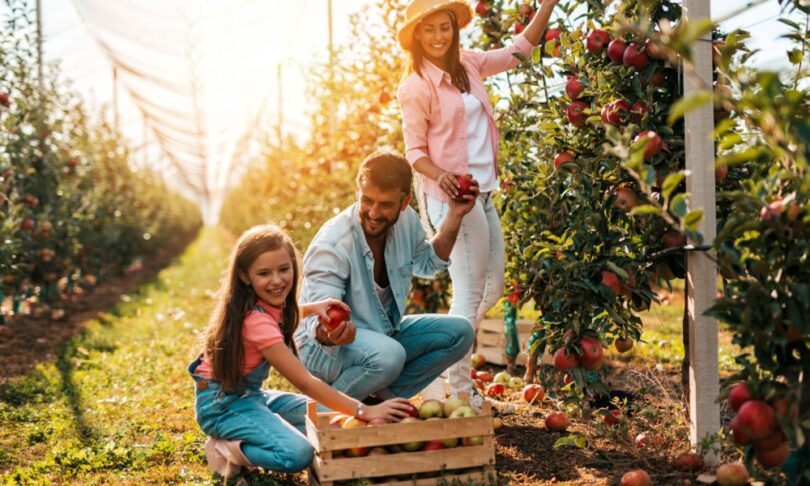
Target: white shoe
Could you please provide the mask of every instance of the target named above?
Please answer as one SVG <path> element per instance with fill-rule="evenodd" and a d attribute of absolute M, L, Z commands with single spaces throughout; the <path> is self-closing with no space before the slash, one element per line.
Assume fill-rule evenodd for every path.
<path fill-rule="evenodd" d="M 483 396 L 477 388 L 473 387 L 470 393 L 470 398 L 469 402 L 471 407 L 479 414 L 483 408 L 484 403 L 489 403 L 494 410 L 497 411 L 498 415 L 507 415 L 513 413 L 515 409 L 514 405 L 509 402 L 504 402 L 488 397 Z"/>

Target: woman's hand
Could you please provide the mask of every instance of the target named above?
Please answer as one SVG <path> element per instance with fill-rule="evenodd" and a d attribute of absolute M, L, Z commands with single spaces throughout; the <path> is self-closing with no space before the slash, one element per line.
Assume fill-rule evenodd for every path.
<path fill-rule="evenodd" d="M 377 405 L 366 407 L 363 419 L 369 421 L 375 419 L 382 419 L 388 422 L 398 422 L 409 415 L 407 412 L 412 406 L 408 400 L 403 398 L 394 398 L 383 402 Z"/>
<path fill-rule="evenodd" d="M 444 193 L 448 195 L 452 199 L 458 197 L 458 192 L 460 189 L 460 185 L 455 176 L 448 172 L 443 172 L 440 176 L 435 179 L 437 183 Z"/>

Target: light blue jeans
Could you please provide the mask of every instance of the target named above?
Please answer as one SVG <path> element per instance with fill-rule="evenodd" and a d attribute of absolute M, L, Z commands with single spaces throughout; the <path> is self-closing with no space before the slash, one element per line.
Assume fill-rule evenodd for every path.
<path fill-rule="evenodd" d="M 453 286 L 452 291 L 453 295 L 449 314 L 466 318 L 476 330 L 478 323 L 503 294 L 505 265 L 505 244 L 498 213 L 493 203 L 491 192 L 479 196 L 473 209 L 464 217 L 455 243 L 450 256 L 451 264 L 448 270 Z M 452 394 L 456 395 L 461 391 L 469 392 L 471 388 L 471 351 L 448 370 L 448 378 Z M 436 228 L 440 227 L 448 211 L 448 203 L 427 196 L 427 211 L 431 224 Z"/>
<path fill-rule="evenodd" d="M 267 361 L 246 375 L 244 388 L 238 393 L 224 393 L 216 381 L 205 379 L 193 373 L 201 362 L 199 358 L 189 365 L 188 370 L 196 382 L 195 414 L 198 423 L 205 434 L 217 438 L 228 440 L 242 440 L 241 450 L 253 465 L 277 472 L 296 472 L 307 468 L 312 462 L 314 451 L 312 446 L 305 437 L 305 420 L 307 397 L 293 393 L 261 389 L 262 382 L 267 378 L 270 368 Z M 319 407 L 323 411 L 329 409 Z"/>
<path fill-rule="evenodd" d="M 418 393 L 448 367 L 463 357 L 471 348 L 474 337 L 471 326 L 464 318 L 438 314 L 406 315 L 401 321 L 399 331 L 390 336 L 358 327 L 354 342 L 340 347 L 334 358 L 325 353 L 319 345 L 307 340 L 299 349 L 300 360 L 315 375 L 351 397 L 361 400 L 376 392 L 383 398 L 394 396 L 409 398 Z"/>

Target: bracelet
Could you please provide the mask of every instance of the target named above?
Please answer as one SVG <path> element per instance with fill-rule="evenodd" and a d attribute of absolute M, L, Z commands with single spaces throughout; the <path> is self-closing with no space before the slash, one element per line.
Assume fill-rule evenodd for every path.
<path fill-rule="evenodd" d="M 365 408 L 363 403 L 359 401 L 358 400 L 356 407 L 356 411 L 355 416 L 358 418 L 362 418 L 365 412 Z"/>

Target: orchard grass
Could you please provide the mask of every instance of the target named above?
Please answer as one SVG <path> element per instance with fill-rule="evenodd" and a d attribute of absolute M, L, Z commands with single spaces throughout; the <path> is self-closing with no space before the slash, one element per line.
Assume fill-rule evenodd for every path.
<path fill-rule="evenodd" d="M 206 465 L 203 452 L 204 436 L 194 420 L 192 381 L 185 368 L 200 348 L 198 339 L 205 327 L 231 242 L 220 230 L 206 229 L 182 255 L 153 279 L 122 298 L 118 305 L 88 324 L 84 331 L 65 344 L 56 361 L 41 363 L 28 377 L 0 386 L 0 484 L 159 484 L 176 482 L 206 484 L 214 480 Z M 288 383 L 277 375 L 270 375 L 268 386 L 292 390 Z M 265 475 L 260 484 L 274 484 L 277 478 Z"/>

